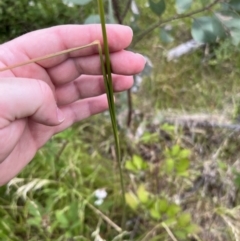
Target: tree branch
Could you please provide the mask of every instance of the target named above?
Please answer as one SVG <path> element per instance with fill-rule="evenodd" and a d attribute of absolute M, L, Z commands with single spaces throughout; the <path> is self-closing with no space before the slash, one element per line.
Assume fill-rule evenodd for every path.
<path fill-rule="evenodd" d="M 122 17 L 122 22 L 123 22 L 131 6 L 132 0 L 128 0 L 128 1 L 123 12 Z"/>
<path fill-rule="evenodd" d="M 178 14 L 174 16 L 167 19 L 158 21 L 153 24 L 147 29 L 145 30 L 141 33 L 136 36 L 136 40 L 133 43 L 131 47 L 133 47 L 143 38 L 151 32 L 156 28 L 161 26 L 162 25 L 167 23 L 170 22 L 180 19 L 192 16 L 193 15 L 200 13 L 204 11 L 210 10 L 210 9 L 221 1 L 222 0 L 214 0 L 214 1 L 206 6 L 191 12 L 187 14 Z"/>

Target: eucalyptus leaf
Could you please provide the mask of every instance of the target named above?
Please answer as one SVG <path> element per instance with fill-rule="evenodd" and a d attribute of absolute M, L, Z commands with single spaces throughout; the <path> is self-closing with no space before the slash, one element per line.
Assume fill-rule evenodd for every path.
<path fill-rule="evenodd" d="M 165 0 L 159 0 L 157 1 L 153 0 L 149 0 L 149 6 L 150 8 L 156 15 L 161 16 L 164 12 L 166 8 Z"/>
<path fill-rule="evenodd" d="M 78 5 L 85 5 L 91 2 L 93 0 L 68 0 L 68 2 Z"/>
<path fill-rule="evenodd" d="M 226 36 L 225 30 L 224 29 L 220 21 L 215 17 L 204 16 L 202 17 L 196 18 L 193 23 L 191 32 L 194 39 L 195 40 L 198 42 L 203 43 L 211 43 L 215 42 L 220 38 L 222 38 Z"/>
<path fill-rule="evenodd" d="M 225 10 L 240 11 L 240 1 L 238 0 L 231 0 L 227 3 L 222 3 L 222 8 Z"/>
<path fill-rule="evenodd" d="M 216 16 L 224 27 L 230 36 L 231 36 L 232 42 L 234 45 L 238 45 L 240 42 L 240 16 L 237 14 L 231 11 L 221 11 L 223 12 L 216 13 Z"/>
<path fill-rule="evenodd" d="M 167 44 L 173 42 L 174 40 L 174 39 L 169 33 L 169 31 L 168 31 L 163 28 L 161 28 L 160 31 L 160 38 L 162 42 Z"/>
<path fill-rule="evenodd" d="M 179 14 L 185 13 L 184 12 L 186 11 L 190 8 L 192 4 L 192 0 L 176 0 L 176 6 L 175 4 L 178 15 Z"/>
<path fill-rule="evenodd" d="M 116 23 L 115 22 L 114 17 L 113 7 L 112 4 L 112 0 L 108 0 L 108 22 L 112 24 Z"/>
<path fill-rule="evenodd" d="M 86 18 L 88 19 L 85 19 L 84 24 L 87 24 L 100 23 L 100 16 L 98 15 L 91 15 Z"/>

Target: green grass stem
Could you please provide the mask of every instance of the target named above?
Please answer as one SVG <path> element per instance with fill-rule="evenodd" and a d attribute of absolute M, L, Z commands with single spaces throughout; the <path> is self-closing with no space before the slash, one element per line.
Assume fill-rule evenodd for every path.
<path fill-rule="evenodd" d="M 122 229 L 124 229 L 125 221 L 125 211 L 126 207 L 125 194 L 125 189 L 123 179 L 123 174 L 121 164 L 122 157 L 121 156 L 121 152 L 118 132 L 117 125 L 115 108 L 114 99 L 111 69 L 110 55 L 109 52 L 107 34 L 106 30 L 105 17 L 103 2 L 102 0 L 98 0 L 99 12 L 101 23 L 103 39 L 104 50 L 105 62 L 103 59 L 101 47 L 99 47 L 99 51 L 104 79 L 105 86 L 108 100 L 110 116 L 111 116 L 112 127 L 115 141 L 115 145 L 117 161 L 118 165 L 122 192 L 122 203 L 123 207 L 122 218 Z"/>

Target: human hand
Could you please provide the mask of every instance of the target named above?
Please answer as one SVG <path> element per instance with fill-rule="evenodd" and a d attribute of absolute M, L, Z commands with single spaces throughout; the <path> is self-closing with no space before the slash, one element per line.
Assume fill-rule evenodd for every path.
<path fill-rule="evenodd" d="M 73 124 L 92 115 L 105 111 L 108 107 L 101 70 L 101 66 L 97 46 L 91 47 L 35 63 L 5 71 L 0 72 L 0 185 L 4 184 L 18 174 L 31 160 L 39 149 L 55 134 L 64 130 Z M 96 40 L 102 42 L 101 25 L 65 25 L 37 31 L 22 36 L 0 46 L 0 69 L 18 63 L 67 49 L 88 44 Z M 131 87 L 133 83 L 132 75 L 138 73 L 143 69 L 145 62 L 144 58 L 140 55 L 123 50 L 130 44 L 132 37 L 132 32 L 128 27 L 116 25 L 108 25 L 107 29 L 113 77 L 114 91 L 123 91 Z"/>

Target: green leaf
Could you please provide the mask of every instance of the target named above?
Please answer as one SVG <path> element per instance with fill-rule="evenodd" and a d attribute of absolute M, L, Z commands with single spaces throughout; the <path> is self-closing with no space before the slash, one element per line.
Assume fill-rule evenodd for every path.
<path fill-rule="evenodd" d="M 154 207 L 150 209 L 150 216 L 154 219 L 159 220 L 161 217 L 161 215 L 158 209 L 154 206 Z"/>
<path fill-rule="evenodd" d="M 197 42 L 204 43 L 212 43 L 217 41 L 217 39 L 225 37 L 226 35 L 225 31 L 222 25 L 219 20 L 215 17 L 212 17 L 205 16 L 194 19 L 194 20 L 191 31 L 193 37 Z"/>
<path fill-rule="evenodd" d="M 175 161 L 171 158 L 167 159 L 166 158 L 164 165 L 164 171 L 168 174 L 172 173 L 174 170 L 175 165 Z"/>
<path fill-rule="evenodd" d="M 115 22 L 114 17 L 114 13 L 112 4 L 112 0 L 108 0 L 108 19 L 109 21 L 108 22 L 112 24 L 116 23 Z"/>
<path fill-rule="evenodd" d="M 158 199 L 156 203 L 157 203 L 158 209 L 161 213 L 165 213 L 167 210 L 169 205 L 167 200 L 165 199 Z"/>
<path fill-rule="evenodd" d="M 240 42 L 240 18 L 239 14 L 237 14 L 231 11 L 223 11 L 221 12 L 216 14 L 217 17 L 226 30 L 230 35 L 231 36 L 232 42 L 234 45 L 238 45 Z"/>
<path fill-rule="evenodd" d="M 125 166 L 126 169 L 130 171 L 137 172 L 138 171 L 136 167 L 132 161 L 126 161 Z"/>
<path fill-rule="evenodd" d="M 57 210 L 55 213 L 56 218 L 61 227 L 64 228 L 68 227 L 69 225 L 68 219 L 66 217 L 64 211 L 60 210 Z"/>
<path fill-rule="evenodd" d="M 142 170 L 142 167 L 144 166 L 143 162 L 144 163 L 143 159 L 139 156 L 135 155 L 133 157 L 133 163 L 137 170 Z"/>
<path fill-rule="evenodd" d="M 159 1 L 152 0 L 148 0 L 149 2 L 150 9 L 157 15 L 160 16 L 163 14 L 166 8 L 165 0 L 157 0 Z"/>
<path fill-rule="evenodd" d="M 231 0 L 227 3 L 223 3 L 223 8 L 227 10 L 240 11 L 240 1 L 238 0 Z"/>
<path fill-rule="evenodd" d="M 167 214 L 169 217 L 173 217 L 177 215 L 181 210 L 181 207 L 175 204 L 171 204 L 171 206 L 170 204 L 167 210 Z"/>
<path fill-rule="evenodd" d="M 173 232 L 175 233 L 173 234 L 178 238 L 176 239 L 185 240 L 187 239 L 187 235 L 188 235 L 185 230 L 177 230 Z"/>
<path fill-rule="evenodd" d="M 133 192 L 129 192 L 125 194 L 126 203 L 134 210 L 136 210 L 139 204 L 139 202 L 136 196 Z"/>
<path fill-rule="evenodd" d="M 191 151 L 187 149 L 182 149 L 184 150 L 181 150 L 178 157 L 181 158 L 189 158 L 189 157 L 191 153 Z"/>
<path fill-rule="evenodd" d="M 187 171 L 189 167 L 190 163 L 189 159 L 180 159 L 180 160 L 176 162 L 175 168 L 177 173 L 181 173 Z"/>
<path fill-rule="evenodd" d="M 74 4 L 81 5 L 85 5 L 91 2 L 93 0 L 67 0 L 70 2 Z"/>
<path fill-rule="evenodd" d="M 85 19 L 84 24 L 89 24 L 100 23 L 100 16 L 98 15 L 91 15 L 89 16 Z"/>
<path fill-rule="evenodd" d="M 163 28 L 161 28 L 160 31 L 160 38 L 162 42 L 167 44 L 173 42 L 174 38 L 170 35 L 168 31 L 167 31 Z"/>
<path fill-rule="evenodd" d="M 164 219 L 164 223 L 168 226 L 171 226 L 175 224 L 176 224 L 176 219 L 174 216 L 173 218 L 169 218 L 165 220 Z"/>
<path fill-rule="evenodd" d="M 180 146 L 178 145 L 174 145 L 170 150 L 171 156 L 174 157 L 178 157 L 180 150 Z"/>
<path fill-rule="evenodd" d="M 140 200 L 140 202 L 144 204 L 148 202 L 149 198 L 149 192 L 147 191 L 146 190 L 144 185 L 140 185 L 137 191 L 137 195 L 139 200 Z"/>
<path fill-rule="evenodd" d="M 37 216 L 39 217 L 41 216 L 40 212 L 36 203 L 32 201 L 30 201 L 26 204 L 28 205 L 26 206 L 29 213 L 31 215 L 35 217 Z"/>
<path fill-rule="evenodd" d="M 176 0 L 176 5 L 177 13 L 180 14 L 184 13 L 184 12 L 190 8 L 192 4 L 192 0 Z"/>
<path fill-rule="evenodd" d="M 191 220 L 191 215 L 188 213 L 181 213 L 183 214 L 179 215 L 178 220 L 178 225 L 181 227 L 185 227 L 190 224 Z"/>

